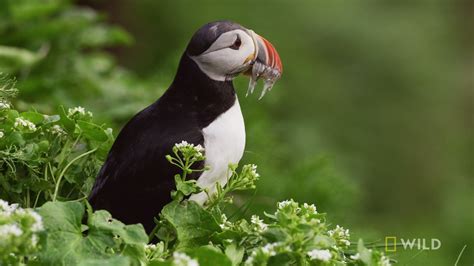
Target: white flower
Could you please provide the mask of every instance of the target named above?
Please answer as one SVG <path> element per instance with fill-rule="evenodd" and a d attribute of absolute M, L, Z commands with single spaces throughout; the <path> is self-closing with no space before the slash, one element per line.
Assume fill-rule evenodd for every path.
<path fill-rule="evenodd" d="M 314 249 L 310 251 L 306 254 L 310 257 L 311 260 L 319 260 L 325 262 L 329 261 L 332 257 L 332 255 L 329 250 L 326 249 L 322 250 Z"/>
<path fill-rule="evenodd" d="M 22 235 L 23 233 L 23 231 L 15 224 L 8 224 L 4 225 L 1 225 L 0 228 L 0 238 L 7 238 L 11 236 L 12 235 L 17 237 Z"/>
<path fill-rule="evenodd" d="M 277 253 L 282 252 L 291 252 L 291 248 L 287 245 L 282 244 L 284 243 L 279 242 L 275 242 L 273 243 L 269 243 L 262 247 L 262 246 L 253 250 L 250 255 L 245 262 L 244 265 L 250 266 L 255 265 L 255 260 L 259 261 L 263 258 L 269 258 L 269 257 L 277 255 Z"/>
<path fill-rule="evenodd" d="M 70 108 L 68 110 L 68 116 L 70 117 L 75 115 L 78 114 L 81 116 L 87 116 L 91 117 L 93 116 L 92 112 L 88 111 L 86 112 L 85 108 L 84 108 L 80 106 L 76 106 L 78 107 Z"/>
<path fill-rule="evenodd" d="M 350 259 L 355 260 L 359 260 L 360 258 L 360 254 L 358 253 L 355 254 L 350 256 Z"/>
<path fill-rule="evenodd" d="M 193 259 L 185 254 L 183 253 L 178 252 L 174 252 L 173 255 L 173 265 L 178 266 L 199 266 L 199 264 L 197 260 Z"/>
<path fill-rule="evenodd" d="M 11 107 L 10 104 L 4 101 L 0 100 L 0 110 L 5 109 L 9 109 Z"/>
<path fill-rule="evenodd" d="M 201 152 L 204 151 L 204 148 L 199 144 L 195 146 L 194 144 L 191 144 L 186 141 L 183 140 L 181 143 L 178 143 L 174 145 L 178 148 L 192 148 L 196 150 L 197 152 Z"/>
<path fill-rule="evenodd" d="M 350 236 L 349 229 L 345 229 L 342 227 L 338 225 L 336 225 L 336 228 L 328 231 L 329 236 L 330 236 L 334 238 L 340 243 L 341 243 L 346 246 L 348 246 L 350 245 L 350 241 L 349 240 Z"/>
<path fill-rule="evenodd" d="M 31 227 L 31 231 L 34 232 L 38 232 L 44 230 L 42 219 L 42 218 L 39 214 L 35 212 L 30 210 L 28 213 L 34 220 L 35 221 Z"/>
<path fill-rule="evenodd" d="M 31 241 L 31 245 L 32 247 L 36 247 L 36 246 L 39 241 L 39 239 L 37 235 L 36 234 L 32 234 Z"/>
<path fill-rule="evenodd" d="M 257 178 L 261 176 L 256 172 L 257 168 L 257 165 L 253 164 L 251 164 L 250 167 L 250 173 L 253 179 L 257 179 Z"/>
<path fill-rule="evenodd" d="M 3 138 L 4 136 L 4 132 L 2 131 L 0 131 L 0 138 Z"/>
<path fill-rule="evenodd" d="M 232 223 L 228 221 L 228 219 L 226 215 L 224 214 L 222 214 L 221 217 L 222 222 L 223 223 L 219 224 L 220 228 L 224 230 L 229 229 L 232 227 Z"/>
<path fill-rule="evenodd" d="M 200 160 L 204 158 L 203 151 L 204 153 L 204 149 L 200 144 L 196 145 L 189 143 L 188 142 L 183 140 L 181 143 L 179 143 L 175 144 L 175 149 L 179 150 L 182 154 L 191 155 L 195 158 L 199 159 Z"/>
<path fill-rule="evenodd" d="M 63 128 L 59 125 L 53 125 L 55 126 L 51 127 L 50 132 L 54 135 L 62 135 L 66 133 Z"/>
<path fill-rule="evenodd" d="M 393 264 L 391 264 L 389 259 L 385 256 L 382 255 L 381 259 L 380 260 L 380 265 L 383 266 L 390 266 Z"/>
<path fill-rule="evenodd" d="M 83 107 L 79 106 L 78 107 L 70 108 L 68 110 L 68 116 L 71 116 L 77 113 L 82 114 L 80 115 L 85 115 L 85 109 Z"/>
<path fill-rule="evenodd" d="M 278 209 L 282 209 L 288 206 L 294 202 L 293 199 L 288 200 L 282 201 L 277 203 Z"/>
<path fill-rule="evenodd" d="M 303 209 L 304 209 L 308 212 L 313 214 L 317 214 L 317 210 L 315 205 L 314 204 L 310 204 L 304 203 L 303 205 Z"/>
<path fill-rule="evenodd" d="M 251 266 L 249 265 L 254 265 L 253 260 L 254 262 L 254 256 L 249 256 L 245 262 L 244 266 L 245 265 Z"/>
<path fill-rule="evenodd" d="M 5 200 L 0 199 L 0 210 L 5 210 L 11 206 L 7 203 L 9 202 L 3 201 Z"/>
<path fill-rule="evenodd" d="M 251 223 L 255 225 L 256 231 L 261 232 L 265 231 L 268 227 L 268 225 L 264 223 L 265 222 L 256 215 L 252 215 L 251 219 Z"/>
<path fill-rule="evenodd" d="M 14 123 L 14 127 L 20 129 L 27 129 L 30 131 L 36 131 L 36 127 L 35 124 L 30 121 L 29 120 L 18 117 L 19 118 L 16 118 Z"/>
<path fill-rule="evenodd" d="M 9 203 L 5 201 L 0 199 L 0 214 L 3 214 L 8 216 L 12 214 L 13 212 L 17 210 L 19 205 L 17 204 L 9 204 Z"/>
<path fill-rule="evenodd" d="M 279 246 L 278 245 L 278 243 L 269 243 L 267 244 L 261 248 L 261 251 L 266 255 L 272 256 L 276 255 L 275 247 Z"/>
<path fill-rule="evenodd" d="M 155 251 L 157 247 L 156 246 L 155 244 L 146 244 L 145 246 L 145 250 L 149 252 L 151 252 Z"/>

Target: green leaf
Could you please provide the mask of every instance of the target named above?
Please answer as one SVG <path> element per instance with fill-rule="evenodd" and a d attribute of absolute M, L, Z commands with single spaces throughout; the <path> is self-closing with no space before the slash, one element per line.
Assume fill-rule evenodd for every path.
<path fill-rule="evenodd" d="M 199 187 L 197 185 L 195 180 L 190 180 L 186 181 L 176 182 L 176 186 L 177 190 L 182 192 L 183 194 L 187 196 L 193 193 L 195 193 L 199 191 Z"/>
<path fill-rule="evenodd" d="M 75 125 L 74 121 L 70 119 L 67 115 L 66 111 L 63 106 L 61 106 L 59 107 L 60 119 L 60 123 L 65 129 L 69 134 L 73 134 L 75 129 Z"/>
<path fill-rule="evenodd" d="M 235 266 L 240 265 L 240 264 L 242 261 L 244 255 L 245 249 L 241 247 L 238 247 L 235 243 L 231 243 L 233 244 L 228 245 L 225 250 L 225 253 L 232 263 L 233 266 Z"/>
<path fill-rule="evenodd" d="M 40 60 L 46 55 L 44 51 L 40 51 L 36 53 L 25 49 L 14 47 L 4 46 L 0 46 L 0 71 L 12 72 L 16 71 L 21 68 L 25 67 L 29 67 L 36 63 Z"/>
<path fill-rule="evenodd" d="M 19 114 L 21 117 L 26 119 L 35 124 L 36 125 L 37 125 L 41 123 L 45 120 L 45 118 L 42 114 L 35 112 L 23 112 Z"/>
<path fill-rule="evenodd" d="M 231 266 L 233 265 L 230 259 L 216 248 L 211 246 L 203 246 L 196 249 L 190 251 L 189 254 L 194 258 L 198 260 L 200 266 L 201 265 L 212 265 L 227 266 Z"/>
<path fill-rule="evenodd" d="M 44 122 L 45 124 L 52 123 L 56 122 L 60 120 L 60 116 L 58 115 L 43 115 L 45 116 L 45 120 Z"/>
<path fill-rule="evenodd" d="M 102 47 L 110 45 L 123 44 L 130 44 L 133 39 L 130 34 L 120 28 L 103 24 L 97 25 L 85 29 L 83 33 L 79 37 L 79 41 L 81 45 L 88 47 Z"/>
<path fill-rule="evenodd" d="M 161 214 L 163 218 L 167 220 L 175 229 L 177 233 L 178 241 L 177 249 L 196 246 L 199 245 L 207 245 L 212 235 L 221 230 L 218 224 L 212 215 L 195 202 L 193 201 L 185 201 L 181 203 L 174 201 L 164 207 Z"/>
<path fill-rule="evenodd" d="M 103 129 L 99 126 L 95 124 L 81 120 L 77 120 L 77 124 L 82 131 L 85 137 L 89 139 L 101 142 L 107 141 L 108 140 L 108 136 L 104 129 Z"/>
<path fill-rule="evenodd" d="M 15 4 L 11 4 L 9 7 L 12 17 L 17 21 L 23 21 L 36 18 L 42 17 L 52 13 L 62 6 L 66 2 L 63 0 L 49 0 L 45 1 L 14 1 Z"/>
<path fill-rule="evenodd" d="M 295 265 L 295 260 L 287 253 L 281 253 L 279 254 L 278 254 L 269 258 L 268 262 L 268 266 L 284 266 Z"/>
<path fill-rule="evenodd" d="M 14 120 L 19 117 L 19 112 L 15 110 L 11 110 L 11 109 L 7 111 L 7 118 L 12 121 L 16 121 Z"/>
<path fill-rule="evenodd" d="M 13 130 L 6 138 L 6 142 L 9 144 L 15 145 L 22 146 L 25 144 L 25 141 L 22 134 L 18 132 L 14 131 Z"/>
<path fill-rule="evenodd" d="M 148 263 L 148 266 L 173 266 L 173 263 L 170 261 L 165 261 L 153 260 Z"/>
<path fill-rule="evenodd" d="M 129 258 L 128 257 L 120 256 L 113 256 L 113 257 L 105 259 L 92 258 L 81 261 L 76 265 L 80 266 L 129 266 L 131 263 Z"/>
<path fill-rule="evenodd" d="M 147 242 L 147 236 L 141 225 L 125 225 L 119 221 L 112 218 L 108 212 L 104 211 L 99 211 L 92 214 L 88 219 L 87 230 L 83 232 L 84 227 L 81 222 L 83 219 L 85 211 L 83 204 L 76 202 L 48 202 L 39 209 L 39 213 L 43 218 L 44 224 L 46 228 L 46 239 L 43 244 L 43 248 L 38 255 L 38 259 L 41 264 L 48 265 L 76 265 L 80 262 L 92 258 L 95 260 L 110 259 L 122 263 L 123 260 L 114 258 L 114 253 L 121 253 L 125 256 L 128 256 L 133 264 L 138 265 L 141 261 L 145 261 L 145 254 L 144 247 Z M 93 260 L 90 265 L 95 265 Z"/>

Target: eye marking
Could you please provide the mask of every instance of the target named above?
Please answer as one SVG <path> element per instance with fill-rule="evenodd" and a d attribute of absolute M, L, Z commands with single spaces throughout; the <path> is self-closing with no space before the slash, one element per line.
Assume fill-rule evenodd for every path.
<path fill-rule="evenodd" d="M 234 42 L 229 48 L 230 48 L 234 50 L 238 50 L 240 47 L 242 43 L 240 37 L 241 36 L 237 36 L 237 38 Z"/>

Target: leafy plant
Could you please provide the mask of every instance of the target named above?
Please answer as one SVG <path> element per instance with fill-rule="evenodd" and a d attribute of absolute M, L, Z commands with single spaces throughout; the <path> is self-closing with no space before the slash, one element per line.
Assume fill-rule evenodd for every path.
<path fill-rule="evenodd" d="M 43 224 L 42 217 L 30 209 L 24 209 L 18 206 L 18 204 L 9 204 L 6 201 L 0 200 L 0 261 L 3 266 L 5 264 L 10 265 L 22 261 L 24 257 L 35 253 L 39 248 L 38 243 L 40 239 L 39 235 L 43 230 Z"/>
<path fill-rule="evenodd" d="M 129 71 L 117 65 L 116 60 L 104 49 L 109 47 L 130 44 L 134 40 L 128 33 L 119 27 L 105 22 L 105 16 L 87 7 L 74 5 L 72 0 L 50 0 L 46 1 L 26 0 L 4 0 L 0 12 L 0 71 L 18 77 L 18 85 L 22 91 L 22 98 L 16 105 L 21 110 L 27 110 L 32 102 L 41 111 L 48 114 L 56 111 L 50 106 L 65 105 L 71 106 L 82 105 L 94 107 L 102 119 L 112 122 L 122 121 L 143 106 L 149 103 L 147 95 L 159 92 L 153 80 L 145 80 L 137 78 Z"/>
<path fill-rule="evenodd" d="M 47 233 L 41 250 L 34 259 L 43 265 L 72 265 L 97 263 L 109 265 L 123 264 L 130 265 L 138 265 L 145 262 L 145 245 L 148 239 L 141 224 L 130 225 L 126 225 L 115 219 L 106 211 L 99 211 L 93 212 L 91 207 L 87 203 L 85 208 L 83 203 L 75 202 L 48 202 L 41 207 L 38 212 L 43 217 L 45 226 Z M 82 224 L 84 217 L 87 208 L 87 220 L 86 224 Z"/>
<path fill-rule="evenodd" d="M 192 168 L 193 164 L 204 159 L 202 147 L 183 142 L 175 146 L 173 150 L 174 156 L 167 156 L 168 160 L 182 169 L 181 176 L 175 178 L 177 185 L 177 191 L 173 192 L 174 201 L 164 207 L 157 222 L 157 226 L 151 236 L 161 240 L 150 256 L 152 265 L 194 265 L 198 263 L 204 265 L 368 265 L 390 265 L 389 260 L 379 251 L 366 249 L 361 241 L 356 252 L 349 249 L 351 245 L 349 231 L 339 226 L 331 227 L 327 222 L 324 214 L 318 212 L 314 204 L 300 204 L 292 200 L 280 201 L 274 214 L 265 214 L 267 222 L 255 214 L 249 219 L 236 219 L 232 221 L 225 215 L 225 205 L 233 200 L 229 194 L 234 191 L 255 188 L 255 183 L 259 176 L 254 165 L 245 165 L 238 174 L 236 166 L 229 166 L 230 176 L 225 186 L 216 183 L 216 193 L 210 196 L 204 207 L 194 202 L 183 199 L 183 195 L 189 195 L 189 191 L 197 192 L 201 191 L 193 180 L 186 181 L 186 175 L 196 170 Z"/>
<path fill-rule="evenodd" d="M 204 148 L 183 141 L 173 147 L 173 154 L 167 156 L 168 161 L 182 169 L 182 173 L 175 176 L 176 190 L 172 192 L 173 201 L 164 207 L 156 220 L 157 226 L 147 238 L 142 225 L 125 225 L 103 210 L 94 212 L 87 202 L 78 200 L 87 196 L 99 165 L 113 140 L 111 131 L 92 122 L 92 114 L 81 107 L 71 108 L 66 112 L 62 107 L 59 115 L 47 116 L 34 111 L 20 112 L 14 109 L 10 101 L 15 94 L 13 81 L 4 79 L 4 84 L 0 86 L 2 127 L 0 140 L 2 193 L 1 197 L 28 207 L 42 206 L 35 212 L 30 209 L 23 210 L 2 200 L 0 214 L 0 238 L 7 240 L 8 248 L 0 251 L 2 261 L 11 264 L 62 265 L 217 265 L 328 265 L 342 264 L 363 265 L 389 265 L 389 260 L 378 251 L 366 249 L 360 241 L 357 253 L 350 251 L 349 231 L 339 226 L 332 227 L 326 222 L 325 214 L 319 213 L 314 205 L 287 200 L 279 203 L 274 214 L 265 214 L 265 220 L 254 214 L 251 219 L 237 218 L 238 213 L 227 216 L 226 207 L 232 200 L 232 192 L 254 188 L 259 176 L 254 165 L 244 165 L 239 172 L 236 165 L 229 165 L 229 177 L 225 185 L 216 184 L 215 194 L 198 187 L 195 180 L 187 180 L 192 172 L 208 170 L 192 167 L 197 163 L 205 160 Z M 201 192 L 208 193 L 208 201 L 202 206 L 186 199 L 189 195 Z M 65 203 L 58 200 L 74 200 Z"/>
<path fill-rule="evenodd" d="M 92 119 L 92 113 L 85 111 L 83 107 L 69 108 L 67 112 L 62 106 L 56 115 L 45 115 L 34 110 L 20 112 L 14 108 L 11 100 L 16 94 L 13 80 L 9 80 L 3 75 L 3 81 L 0 85 L 0 197 L 8 201 L 18 203 L 23 207 L 33 207 L 40 206 L 47 201 L 79 199 L 87 197 L 92 186 L 97 172 L 113 141 L 112 130 L 101 125 L 95 124 Z"/>

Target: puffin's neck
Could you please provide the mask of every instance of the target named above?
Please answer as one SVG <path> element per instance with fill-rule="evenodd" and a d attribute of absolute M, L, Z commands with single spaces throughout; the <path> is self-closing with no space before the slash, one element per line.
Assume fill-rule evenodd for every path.
<path fill-rule="evenodd" d="M 211 97 L 226 97 L 230 95 L 234 96 L 235 91 L 231 80 L 227 81 L 217 81 L 208 77 L 188 55 L 184 53 L 181 59 L 176 76 L 169 90 L 185 90 L 187 95 L 199 96 L 201 95 Z"/>
<path fill-rule="evenodd" d="M 166 93 L 169 99 L 174 102 L 185 106 L 183 111 L 191 111 L 197 114 L 200 126 L 205 127 L 221 114 L 234 105 L 236 98 L 236 94 L 231 80 L 225 81 L 217 81 L 209 78 L 185 52 L 181 59 L 176 76 L 172 84 Z"/>

